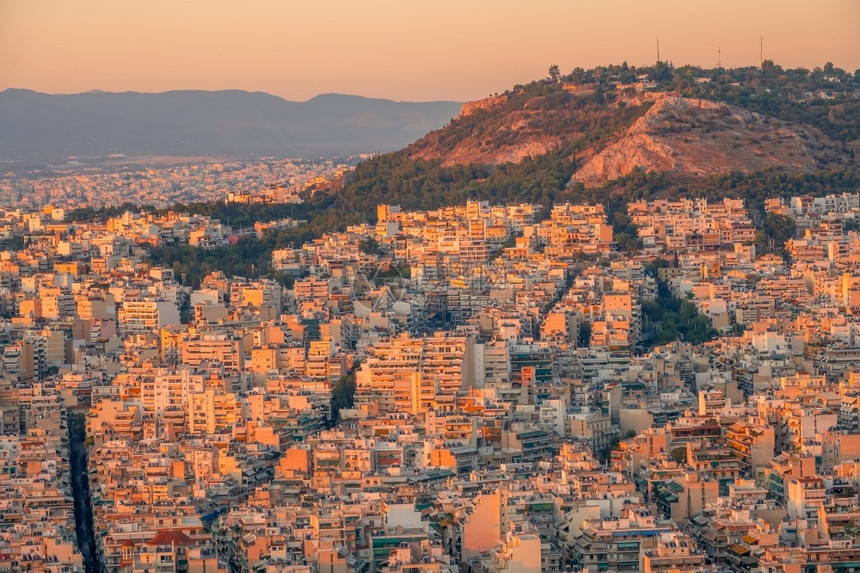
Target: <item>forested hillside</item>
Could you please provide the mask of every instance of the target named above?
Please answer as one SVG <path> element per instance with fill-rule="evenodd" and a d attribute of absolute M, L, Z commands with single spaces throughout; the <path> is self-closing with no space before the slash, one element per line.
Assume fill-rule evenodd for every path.
<path fill-rule="evenodd" d="M 430 209 L 482 198 L 496 203 L 531 202 L 547 205 L 567 201 L 606 204 L 622 248 L 636 248 L 636 239 L 623 211 L 627 201 L 651 197 L 744 197 L 758 221 L 764 221 L 762 210 L 766 197 L 860 191 L 856 157 L 860 127 L 860 76 L 827 66 L 813 70 L 785 70 L 767 61 L 762 68 L 705 69 L 662 65 L 636 69 L 625 64 L 555 75 L 467 105 L 456 119 L 402 150 L 380 155 L 363 163 L 340 181 L 307 191 L 304 204 L 252 206 L 214 203 L 178 207 L 243 224 L 289 216 L 308 221 L 297 228 L 270 232 L 261 239 L 243 239 L 238 246 L 218 254 L 187 248 L 153 250 L 155 260 L 199 273 L 228 264 L 231 272 L 253 276 L 265 273 L 270 249 L 299 243 L 350 224 L 374 221 L 377 203 L 397 204 L 406 209 Z M 623 169 L 590 170 L 587 182 L 576 174 L 610 151 Z M 644 134 L 660 153 L 651 165 L 638 137 Z M 672 108 L 658 112 L 671 97 Z M 702 148 L 699 139 L 708 139 L 709 148 Z"/>
<path fill-rule="evenodd" d="M 785 70 L 766 61 L 763 68 L 724 69 L 676 68 L 663 64 L 639 69 L 624 65 L 574 71 L 566 76 L 537 81 L 470 105 L 452 123 L 398 152 L 382 155 L 359 165 L 348 178 L 314 199 L 340 215 L 327 217 L 331 223 L 373 220 L 376 203 L 400 204 L 403 208 L 427 208 L 464 202 L 468 198 L 546 203 L 582 200 L 604 202 L 621 197 L 677 193 L 758 197 L 763 195 L 853 189 L 857 183 L 856 149 L 860 132 L 859 77 L 829 66 L 812 70 Z M 690 105 L 652 120 L 648 133 L 668 148 L 662 151 L 679 168 L 669 171 L 655 165 L 631 163 L 626 173 L 599 181 L 590 176 L 588 188 L 573 176 L 608 147 L 622 145 L 630 139 L 631 129 L 666 93 L 718 103 Z M 701 153 L 692 140 L 706 136 L 715 142 L 707 153 Z M 723 161 L 690 170 L 717 153 Z M 516 162 L 500 160 L 512 154 L 522 156 Z M 643 149 L 634 142 L 628 146 L 631 152 Z"/>

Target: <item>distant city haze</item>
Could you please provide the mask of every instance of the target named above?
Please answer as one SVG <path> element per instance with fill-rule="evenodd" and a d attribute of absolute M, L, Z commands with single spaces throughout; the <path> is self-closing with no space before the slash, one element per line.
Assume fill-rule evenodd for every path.
<path fill-rule="evenodd" d="M 156 92 L 179 89 L 240 89 L 266 92 L 296 101 L 331 92 L 413 101 L 478 99 L 546 75 L 549 65 L 558 64 L 564 74 L 577 67 L 626 62 L 632 65 L 652 64 L 657 58 L 656 43 L 659 36 L 661 59 L 681 65 L 740 67 L 760 64 L 760 37 L 764 37 L 764 57 L 786 67 L 819 67 L 828 61 L 851 72 L 860 66 L 860 3 L 856 0 L 723 0 L 712 2 L 681 0 L 553 0 L 433 1 L 367 0 L 216 2 L 208 0 L 125 2 L 94 0 L 71 2 L 0 0 L 0 88 L 25 88 L 51 93 L 73 93 L 91 90 Z"/>

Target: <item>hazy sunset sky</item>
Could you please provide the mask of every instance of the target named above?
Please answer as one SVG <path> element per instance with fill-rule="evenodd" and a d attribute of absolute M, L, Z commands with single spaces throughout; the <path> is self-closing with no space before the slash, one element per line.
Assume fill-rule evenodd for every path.
<path fill-rule="evenodd" d="M 415 0 L 265 0 L 241 2 L 210 0 L 84 0 L 72 2 L 0 0 L 0 89 L 15 87 L 55 93 L 72 93 L 90 90 L 155 92 L 176 89 L 240 89 L 272 93 L 293 100 L 305 100 L 321 93 L 336 92 L 401 100 L 476 99 L 546 75 L 549 64 L 558 64 L 562 71 L 611 63 L 650 64 L 656 60 L 656 37 L 660 39 L 661 58 L 676 64 L 716 65 L 719 46 L 724 67 L 759 65 L 759 36 L 764 36 L 764 56 L 785 67 L 816 67 L 828 61 L 852 72 L 860 65 L 860 0 Z"/>

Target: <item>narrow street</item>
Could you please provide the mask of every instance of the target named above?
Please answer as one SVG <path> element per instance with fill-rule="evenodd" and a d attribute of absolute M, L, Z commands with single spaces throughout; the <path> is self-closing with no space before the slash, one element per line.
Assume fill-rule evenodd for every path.
<path fill-rule="evenodd" d="M 85 569 L 87 573 L 98 573 L 99 569 L 94 532 L 87 465 L 86 432 L 85 414 L 70 413 L 68 422 L 69 432 L 70 464 L 71 480 L 74 503 L 75 527 L 79 548 L 84 558 Z"/>

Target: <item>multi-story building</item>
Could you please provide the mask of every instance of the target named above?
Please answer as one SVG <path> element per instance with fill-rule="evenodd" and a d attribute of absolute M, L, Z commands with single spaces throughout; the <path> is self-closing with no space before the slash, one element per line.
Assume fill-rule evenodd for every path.
<path fill-rule="evenodd" d="M 623 517 L 587 520 L 576 540 L 574 564 L 584 570 L 591 572 L 610 570 L 623 571 L 638 571 L 640 566 L 640 555 L 644 552 L 656 549 L 661 535 L 670 533 L 673 529 L 669 524 L 657 521 L 645 508 L 629 509 Z"/>
<path fill-rule="evenodd" d="M 473 344 L 471 337 L 439 334 L 430 337 L 414 338 L 405 335 L 374 345 L 368 358 L 356 374 L 356 403 L 367 409 L 374 409 L 381 414 L 397 411 L 401 412 L 420 413 L 430 410 L 453 411 L 457 395 L 474 385 Z"/>
<path fill-rule="evenodd" d="M 118 312 L 118 322 L 122 333 L 155 332 L 166 326 L 179 324 L 180 320 L 178 309 L 173 302 L 152 300 L 125 300 L 121 305 Z"/>

